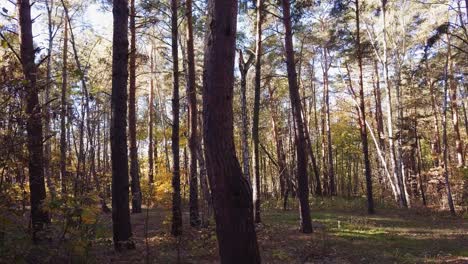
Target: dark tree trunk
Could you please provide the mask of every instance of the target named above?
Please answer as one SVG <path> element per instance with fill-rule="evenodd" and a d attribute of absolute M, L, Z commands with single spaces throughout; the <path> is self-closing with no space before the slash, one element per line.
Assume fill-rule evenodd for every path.
<path fill-rule="evenodd" d="M 207 33 L 205 51 L 203 97 L 204 137 L 207 171 L 211 187 L 216 223 L 216 230 L 218 241 L 221 263 L 260 263 L 260 258 L 253 218 L 252 193 L 249 183 L 243 176 L 241 168 L 236 156 L 233 131 L 233 112 L 232 105 L 234 74 L 235 43 L 236 33 L 237 1 L 231 0 L 209 0 L 208 5 L 209 16 L 208 21 L 209 29 Z"/>
<path fill-rule="evenodd" d="M 52 198 L 55 198 L 56 194 L 56 191 L 54 183 L 52 179 L 51 164 L 51 134 L 50 127 L 51 123 L 50 100 L 50 96 L 52 80 L 52 68 L 52 58 L 53 40 L 55 35 L 53 29 L 52 15 L 53 5 L 53 1 L 46 0 L 45 3 L 47 12 L 48 26 L 48 42 L 46 74 L 46 80 L 44 102 L 43 110 L 44 122 L 44 140 L 45 144 L 44 149 L 44 175 L 46 183 Z"/>
<path fill-rule="evenodd" d="M 261 68 L 262 44 L 262 34 L 263 12 L 263 0 L 256 0 L 256 39 L 255 62 L 255 84 L 253 117 L 252 136 L 253 141 L 254 167 L 253 191 L 254 211 L 254 219 L 255 223 L 261 223 L 260 208 L 261 204 L 260 195 L 260 180 L 259 147 L 259 124 L 260 104 Z"/>
<path fill-rule="evenodd" d="M 149 109 L 148 126 L 148 136 L 149 140 L 148 147 L 148 179 L 150 184 L 154 184 L 154 140 L 153 130 L 154 128 L 154 80 L 153 76 L 154 72 L 154 60 L 153 47 L 152 47 L 150 60 L 151 74 L 150 87 L 150 91 L 148 105 Z"/>
<path fill-rule="evenodd" d="M 243 169 L 244 177 L 249 181 L 251 180 L 250 173 L 250 166 L 249 161 L 250 163 L 248 136 L 248 120 L 247 103 L 246 88 L 247 84 L 246 81 L 248 72 L 251 66 L 253 57 L 251 53 L 247 61 L 244 60 L 243 53 L 241 49 L 239 49 L 239 65 L 238 63 L 240 74 L 240 82 L 241 104 L 242 126 L 241 138 Z"/>
<path fill-rule="evenodd" d="M 60 159 L 61 188 L 62 195 L 67 193 L 67 180 L 66 162 L 67 158 L 66 127 L 67 105 L 67 97 L 68 73 L 67 69 L 68 59 L 68 23 L 64 23 L 63 49 L 63 60 L 62 75 L 61 98 L 61 118 L 60 149 L 61 154 Z"/>
<path fill-rule="evenodd" d="M 300 205 L 301 229 L 302 233 L 310 233 L 313 231 L 311 221 L 309 203 L 309 189 L 307 171 L 307 159 L 305 147 L 307 146 L 304 133 L 304 126 L 302 118 L 301 102 L 300 98 L 295 65 L 292 35 L 292 30 L 290 8 L 290 4 L 289 0 L 282 0 L 283 12 L 283 19 L 285 30 L 285 47 L 289 89 L 290 97 L 296 129 L 296 134 L 297 168 L 298 192 Z"/>
<path fill-rule="evenodd" d="M 328 52 L 328 48 L 325 47 L 323 50 L 324 62 L 324 95 L 324 112 L 325 128 L 327 147 L 326 145 L 327 151 L 327 166 L 328 170 L 329 190 L 329 195 L 335 196 L 336 194 L 335 174 L 333 162 L 333 153 L 331 131 L 330 109 L 329 96 L 329 78 L 328 73 L 329 69 Z"/>
<path fill-rule="evenodd" d="M 142 199 L 140 185 L 138 154 L 136 134 L 136 37 L 135 18 L 136 14 L 135 9 L 135 0 L 130 0 L 130 24 L 131 40 L 130 47 L 129 70 L 129 100 L 128 104 L 129 124 L 130 150 L 130 170 L 131 182 L 132 204 L 132 213 L 141 213 L 141 207 Z"/>
<path fill-rule="evenodd" d="M 197 228 L 200 224 L 198 197 L 197 159 L 198 143 L 198 128 L 197 105 L 196 94 L 195 71 L 194 45 L 193 34 L 192 7 L 192 0 L 186 0 L 187 36 L 187 55 L 188 81 L 187 85 L 188 91 L 189 122 L 190 132 L 189 139 L 190 161 L 190 205 L 190 225 Z"/>
<path fill-rule="evenodd" d="M 173 236 L 177 236 L 181 235 L 182 231 L 181 195 L 180 170 L 179 135 L 179 76 L 178 53 L 178 19 L 177 14 L 178 4 L 178 0 L 171 0 L 171 21 L 172 43 L 173 76 L 173 87 L 172 110 L 173 115 L 172 130 L 172 148 L 173 160 L 172 183 L 173 190 L 172 197 L 172 223 L 171 232 Z"/>
<path fill-rule="evenodd" d="M 368 145 L 368 139 L 366 125 L 365 101 L 364 94 L 363 74 L 362 57 L 362 50 L 360 36 L 360 19 L 359 0 L 355 0 L 356 22 L 356 53 L 358 61 L 359 71 L 359 99 L 360 121 L 359 119 L 360 129 L 361 141 L 364 158 L 367 196 L 368 211 L 369 215 L 374 213 L 374 205 L 372 183 L 372 177 L 369 154 Z"/>
<path fill-rule="evenodd" d="M 38 95 L 39 91 L 37 84 L 37 68 L 35 62 L 35 51 L 33 45 L 32 25 L 30 0 L 17 0 L 20 30 L 20 52 L 23 74 L 26 81 L 24 85 L 24 89 L 26 100 L 27 126 L 27 144 L 29 155 L 29 162 L 28 166 L 29 170 L 30 197 L 31 209 L 31 219 L 33 231 L 33 241 L 40 241 L 39 233 L 49 221 L 49 216 L 47 212 L 41 208 L 42 204 L 46 197 L 46 192 L 44 179 L 43 160 L 43 147 L 42 134 L 41 111 Z"/>
<path fill-rule="evenodd" d="M 127 98 L 128 58 L 128 0 L 113 0 L 113 15 L 114 19 L 113 26 L 113 51 L 112 74 L 112 87 L 111 106 L 112 110 L 111 131 L 111 149 L 112 171 L 112 211 L 114 247 L 119 251 L 124 247 L 129 249 L 135 247 L 131 240 L 132 233 L 130 221 L 128 163 L 126 128 L 127 124 Z"/>

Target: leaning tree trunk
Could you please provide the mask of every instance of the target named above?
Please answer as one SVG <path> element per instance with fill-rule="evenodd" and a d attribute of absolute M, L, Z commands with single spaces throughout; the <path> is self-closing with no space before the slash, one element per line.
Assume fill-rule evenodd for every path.
<path fill-rule="evenodd" d="M 253 117 L 252 136 L 253 141 L 254 167 L 253 191 L 254 211 L 254 219 L 255 223 L 261 223 L 260 208 L 261 204 L 260 197 L 260 174 L 259 151 L 259 123 L 260 105 L 261 67 L 262 45 L 263 2 L 263 0 L 256 0 L 256 39 L 255 62 L 255 85 Z"/>
<path fill-rule="evenodd" d="M 27 126 L 27 144 L 29 155 L 29 176 L 30 192 L 31 214 L 31 219 L 33 231 L 33 241 L 39 241 L 40 237 L 39 233 L 49 221 L 49 217 L 48 212 L 42 209 L 42 204 L 46 197 L 46 192 L 44 179 L 43 160 L 43 147 L 42 134 L 41 111 L 38 94 L 39 90 L 37 84 L 37 68 L 35 62 L 35 52 L 33 42 L 31 12 L 31 6 L 29 0 L 17 0 L 20 30 L 20 54 L 23 73 L 25 79 L 24 88 L 26 100 Z"/>
<path fill-rule="evenodd" d="M 171 0 L 171 22 L 172 44 L 173 75 L 173 87 L 172 110 L 173 115 L 172 130 L 172 148 L 173 160 L 172 183 L 173 190 L 172 197 L 172 223 L 171 232 L 173 236 L 177 236 L 181 235 L 182 231 L 181 195 L 180 187 L 180 164 L 179 141 L 179 76 L 178 53 L 178 46 L 177 42 L 178 38 L 178 19 L 177 14 L 178 4 L 178 0 Z"/>
<path fill-rule="evenodd" d="M 136 134 L 136 35 L 135 18 L 136 14 L 135 9 L 135 0 L 130 0 L 130 23 L 131 41 L 130 45 L 129 72 L 129 100 L 128 104 L 129 124 L 130 150 L 130 172 L 131 182 L 132 204 L 132 213 L 141 213 L 141 209 L 142 197 L 140 187 L 139 167 L 138 160 L 138 154 Z"/>
<path fill-rule="evenodd" d="M 113 0 L 113 15 L 114 19 L 113 26 L 113 51 L 112 74 L 112 87 L 111 106 L 112 110 L 111 131 L 111 149 L 112 171 L 112 208 L 113 234 L 114 246 L 116 250 L 121 250 L 123 246 L 129 249 L 135 247 L 131 240 L 132 233 L 130 221 L 129 196 L 128 189 L 129 185 L 128 172 L 127 137 L 126 133 L 127 103 L 128 51 L 128 0 Z"/>
<path fill-rule="evenodd" d="M 196 227 L 200 225 L 200 221 L 198 199 L 198 180 L 197 175 L 198 127 L 196 92 L 195 73 L 195 64 L 194 47 L 193 32 L 192 9 L 192 0 L 186 0 L 187 35 L 187 54 L 188 82 L 187 84 L 189 116 L 189 122 L 190 132 L 189 139 L 190 161 L 190 198 L 189 196 L 190 204 L 190 222 L 191 226 Z"/>
<path fill-rule="evenodd" d="M 382 0 L 382 8 L 383 38 L 383 64 L 384 80 L 386 88 L 387 118 L 387 124 L 388 136 L 390 159 L 394 180 L 396 183 L 396 190 L 399 196 L 399 205 L 402 207 L 407 207 L 406 200 L 402 188 L 402 184 L 399 177 L 400 173 L 397 158 L 395 152 L 395 146 L 393 130 L 393 114 L 392 107 L 391 90 L 389 85 L 388 66 L 387 50 L 387 46 L 386 13 L 386 0 Z"/>
<path fill-rule="evenodd" d="M 203 99 L 204 135 L 206 165 L 212 193 L 216 224 L 216 230 L 218 241 L 221 263 L 260 263 L 260 258 L 253 218 L 252 193 L 249 183 L 243 176 L 241 168 L 236 156 L 233 131 L 233 116 L 232 101 L 233 95 L 234 73 L 235 42 L 236 36 L 237 0 L 209 0 L 208 5 L 209 14 L 208 23 L 209 27 L 205 43 Z"/>
<path fill-rule="evenodd" d="M 283 21 L 285 29 L 285 48 L 288 77 L 289 90 L 292 109 L 293 109 L 294 122 L 296 127 L 296 140 L 297 166 L 298 193 L 300 205 L 301 229 L 302 233 L 312 233 L 312 228 L 309 204 L 309 189 L 307 171 L 307 163 L 306 148 L 307 144 L 304 133 L 304 126 L 302 118 L 301 102 L 300 98 L 295 65 L 293 45 L 292 34 L 292 26 L 290 10 L 290 4 L 289 0 L 282 0 L 283 14 Z"/>

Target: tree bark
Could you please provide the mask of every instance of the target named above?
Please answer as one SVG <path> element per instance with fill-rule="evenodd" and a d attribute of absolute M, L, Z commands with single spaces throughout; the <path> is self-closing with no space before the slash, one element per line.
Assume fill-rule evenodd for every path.
<path fill-rule="evenodd" d="M 113 0 L 113 15 L 114 19 L 113 26 L 113 52 L 112 75 L 112 87 L 111 106 L 112 110 L 111 129 L 111 149 L 112 171 L 112 208 L 113 234 L 114 246 L 116 250 L 121 250 L 123 246 L 129 249 L 134 248 L 134 244 L 131 241 L 132 233 L 130 221 L 129 196 L 128 162 L 126 129 L 127 123 L 127 89 L 128 67 L 128 0 Z"/>
<path fill-rule="evenodd" d="M 463 146 L 464 144 L 462 138 L 461 140 L 461 135 L 459 125 L 459 113 L 458 109 L 457 88 L 457 84 L 454 75 L 454 65 L 452 57 L 450 37 L 447 34 L 448 52 L 449 59 L 448 70 L 449 80 L 450 100 L 452 119 L 453 128 L 455 133 L 455 143 L 457 159 L 457 167 L 462 168 L 465 162 L 463 152 Z"/>
<path fill-rule="evenodd" d="M 50 94 L 51 86 L 52 82 L 51 69 L 53 42 L 54 37 L 52 17 L 53 1 L 45 1 L 47 13 L 48 25 L 48 42 L 47 59 L 46 80 L 44 102 L 43 110 L 44 112 L 44 140 L 45 144 L 44 149 L 44 176 L 49 190 L 53 199 L 56 195 L 56 191 L 54 183 L 52 179 L 51 166 L 51 138 L 49 138 L 51 133 L 50 130 L 51 116 L 49 103 L 50 99 Z"/>
<path fill-rule="evenodd" d="M 36 242 L 41 240 L 39 232 L 43 230 L 45 226 L 49 221 L 49 217 L 48 212 L 41 208 L 46 196 L 46 192 L 44 179 L 43 160 L 42 121 L 41 123 L 41 109 L 38 96 L 39 90 L 37 84 L 37 67 L 35 63 L 35 52 L 33 42 L 31 12 L 30 0 L 17 0 L 20 30 L 20 55 L 23 73 L 25 80 L 24 89 L 26 100 L 27 128 L 27 146 L 29 154 L 29 162 L 28 166 L 29 170 L 30 199 L 31 207 L 31 218 L 33 233 L 32 239 Z"/>
<path fill-rule="evenodd" d="M 391 91 L 389 83 L 387 53 L 387 46 L 386 13 L 386 0 L 382 0 L 382 7 L 383 37 L 383 50 L 384 56 L 383 60 L 384 72 L 384 80 L 386 88 L 387 96 L 386 94 L 387 112 L 387 127 L 388 133 L 389 149 L 391 165 L 393 173 L 393 177 L 396 184 L 397 189 L 396 190 L 399 196 L 399 205 L 402 207 L 407 207 L 406 199 L 402 190 L 402 184 L 399 177 L 400 173 L 397 158 L 395 154 L 395 145 L 393 131 L 393 116 L 391 95 Z"/>
<path fill-rule="evenodd" d="M 253 120 L 252 133 L 254 161 L 253 197 L 254 207 L 254 220 L 256 224 L 261 222 L 260 208 L 261 204 L 260 195 L 260 175 L 259 152 L 259 123 L 260 105 L 261 73 L 262 41 L 263 8 L 264 0 L 256 0 L 256 38 L 255 61 L 255 80 L 254 99 Z"/>
<path fill-rule="evenodd" d="M 130 0 L 130 30 L 131 36 L 129 66 L 129 100 L 128 104 L 129 124 L 130 152 L 130 172 L 131 182 L 132 204 L 132 213 L 141 213 L 141 206 L 142 200 L 140 185 L 138 154 L 136 135 L 136 34 L 135 19 L 136 15 L 135 8 L 135 0 Z"/>
<path fill-rule="evenodd" d="M 359 96 L 360 100 L 359 104 L 360 116 L 360 130 L 361 140 L 364 158 L 365 171 L 366 183 L 367 197 L 368 211 L 369 215 L 374 213 L 374 205 L 372 183 L 372 176 L 369 156 L 368 143 L 368 139 L 366 125 L 365 101 L 364 92 L 363 75 L 362 54 L 362 50 L 360 36 L 360 19 L 359 0 L 355 0 L 356 22 L 356 53 L 358 61 L 359 71 Z"/>
<path fill-rule="evenodd" d="M 149 109 L 148 124 L 148 136 L 149 140 L 148 147 L 148 179 L 150 184 L 154 184 L 154 137 L 153 133 L 154 125 L 154 80 L 153 76 L 154 72 L 154 49 L 152 46 L 151 51 L 150 64 L 151 72 L 150 87 L 150 91 L 148 105 Z"/>
<path fill-rule="evenodd" d="M 66 164 L 67 156 L 66 127 L 67 105 L 67 97 L 68 75 L 68 71 L 67 67 L 68 61 L 68 23 L 64 23 L 63 50 L 62 82 L 61 89 L 61 118 L 60 149 L 60 161 L 61 183 L 61 191 L 62 195 L 67 194 L 67 175 Z"/>
<path fill-rule="evenodd" d="M 178 236 L 182 234 L 182 224 L 181 201 L 180 165 L 179 140 L 179 80 L 178 50 L 178 8 L 178 0 L 171 0 L 171 25 L 172 41 L 173 79 L 173 87 L 172 110 L 173 117 L 172 128 L 172 134 L 171 138 L 172 142 L 173 166 L 172 177 L 172 186 L 173 190 L 172 197 L 172 221 L 171 234 L 174 236 Z"/>
<path fill-rule="evenodd" d="M 453 216 L 457 215 L 456 214 L 451 191 L 451 185 L 449 179 L 449 171 L 448 167 L 449 165 L 448 150 L 447 127 L 448 94 L 448 90 L 450 85 L 450 79 L 449 75 L 450 69 L 450 53 L 448 50 L 447 54 L 445 66 L 445 77 L 444 92 L 443 111 L 442 120 L 443 134 L 442 138 L 443 148 L 443 156 L 444 174 L 445 182 L 447 193 L 447 199 L 450 211 Z M 448 45 L 448 49 L 450 50 L 450 45 Z"/>
<path fill-rule="evenodd" d="M 242 125 L 242 157 L 243 169 L 244 177 L 249 181 L 251 180 L 250 173 L 250 157 L 249 153 L 248 132 L 248 117 L 247 106 L 246 85 L 247 87 L 246 81 L 247 75 L 250 68 L 253 57 L 254 56 L 250 55 L 248 60 L 244 61 L 243 53 L 241 49 L 239 49 L 239 59 L 240 81 L 241 103 Z"/>
<path fill-rule="evenodd" d="M 198 140 L 198 125 L 196 92 L 195 73 L 195 64 L 194 47 L 193 32 L 192 9 L 192 0 L 186 0 L 186 8 L 187 30 L 186 34 L 187 38 L 187 55 L 188 81 L 187 85 L 188 91 L 189 124 L 190 132 L 189 139 L 190 161 L 190 225 L 197 228 L 200 224 L 198 197 L 198 179 L 197 170 Z"/>
<path fill-rule="evenodd" d="M 292 26 L 289 0 L 282 0 L 283 14 L 283 21 L 285 29 L 285 53 L 287 66 L 289 90 L 291 103 L 296 131 L 297 171 L 298 191 L 300 206 L 301 228 L 301 232 L 306 233 L 310 233 L 313 231 L 311 221 L 309 203 L 309 189 L 307 171 L 307 159 L 305 147 L 307 146 L 304 133 L 304 125 L 301 113 L 302 113 L 302 107 L 300 98 L 295 65 L 294 53 L 292 35 Z"/>
<path fill-rule="evenodd" d="M 209 0 L 208 5 L 208 23 L 209 27 L 206 38 L 205 45 L 203 98 L 204 136 L 206 165 L 212 193 L 216 223 L 216 230 L 218 241 L 221 263 L 260 263 L 260 257 L 253 219 L 252 190 L 247 180 L 243 176 L 240 165 L 235 154 L 233 127 L 233 112 L 232 105 L 234 74 L 235 40 L 236 36 L 237 1 L 231 0 Z"/>
<path fill-rule="evenodd" d="M 328 52 L 328 48 L 324 47 L 323 51 L 324 61 L 324 102 L 325 128 L 327 147 L 328 174 L 329 184 L 329 193 L 332 197 L 336 195 L 336 191 L 335 174 L 333 162 L 333 153 L 331 131 L 330 109 L 329 96 L 329 80 L 328 73 L 329 69 Z"/>

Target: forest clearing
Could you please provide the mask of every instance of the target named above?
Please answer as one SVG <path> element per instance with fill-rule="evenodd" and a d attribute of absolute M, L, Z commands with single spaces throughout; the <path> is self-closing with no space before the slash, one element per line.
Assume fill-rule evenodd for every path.
<path fill-rule="evenodd" d="M 212 263 L 235 264 L 288 263 L 468 263 L 468 0 L 0 0 L 0 263 Z"/>

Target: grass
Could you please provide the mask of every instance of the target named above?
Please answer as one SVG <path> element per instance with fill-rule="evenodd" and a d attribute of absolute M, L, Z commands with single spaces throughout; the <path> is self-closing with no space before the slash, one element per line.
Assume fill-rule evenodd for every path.
<path fill-rule="evenodd" d="M 411 209 L 405 210 L 378 206 L 376 215 L 366 215 L 365 201 L 348 201 L 344 199 L 325 200 L 311 202 L 313 224 L 315 229 L 313 234 L 303 234 L 299 232 L 299 217 L 297 209 L 285 210 L 277 209 L 274 202 L 265 203 L 262 214 L 263 223 L 257 226 L 257 234 L 263 263 L 426 263 L 468 263 L 468 222 L 460 217 L 454 218 L 442 213 L 426 212 Z M 162 209 L 150 209 L 149 228 L 150 263 L 176 263 L 178 252 L 182 263 L 218 263 L 217 243 L 213 225 L 204 229 L 193 229 L 188 226 L 188 213 L 184 212 L 184 233 L 179 244 L 170 234 L 170 210 Z M 120 253 L 114 253 L 109 243 L 95 245 L 90 259 L 97 263 L 144 263 L 146 254 L 144 240 L 144 214 L 132 215 L 132 221 L 137 250 Z M 295 204 L 291 204 L 291 208 L 297 208 Z"/>

